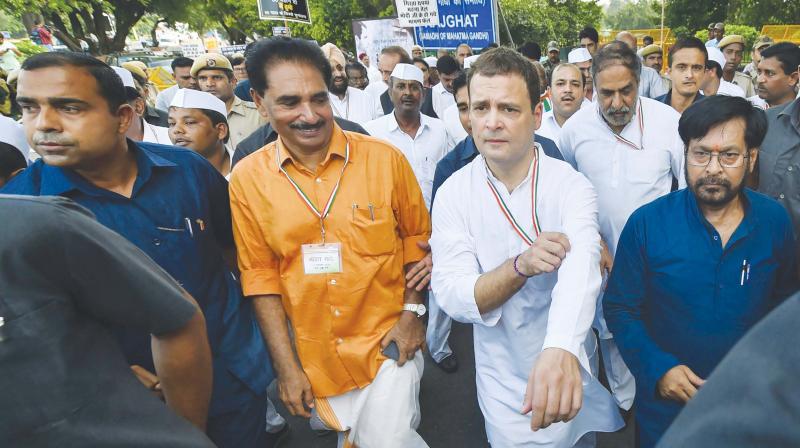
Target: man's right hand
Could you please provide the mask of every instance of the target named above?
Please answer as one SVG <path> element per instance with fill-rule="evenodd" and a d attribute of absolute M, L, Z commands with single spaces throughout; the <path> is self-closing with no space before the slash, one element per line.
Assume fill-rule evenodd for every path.
<path fill-rule="evenodd" d="M 518 259 L 518 267 L 521 273 L 527 276 L 533 276 L 545 273 L 551 273 L 558 269 L 570 248 L 569 240 L 565 234 L 553 232 L 543 232 L 538 236 L 533 245 L 523 252 Z"/>
<path fill-rule="evenodd" d="M 684 365 L 678 365 L 669 370 L 657 383 L 657 390 L 660 396 L 663 398 L 679 402 L 685 404 L 697 393 L 697 389 L 706 382 L 698 376 L 688 367 Z"/>
<path fill-rule="evenodd" d="M 310 383 L 304 371 L 299 366 L 290 370 L 288 374 L 279 375 L 278 380 L 278 390 L 279 396 L 282 401 L 291 414 L 295 416 L 301 416 L 307 418 L 311 417 L 310 411 L 314 406 L 314 398 Z"/>

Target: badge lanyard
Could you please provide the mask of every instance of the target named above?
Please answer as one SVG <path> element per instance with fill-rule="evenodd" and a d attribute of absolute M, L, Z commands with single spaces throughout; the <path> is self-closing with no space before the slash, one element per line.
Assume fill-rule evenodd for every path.
<path fill-rule="evenodd" d="M 344 163 L 338 179 L 330 196 L 323 210 L 320 212 L 310 199 L 282 166 L 280 162 L 280 143 L 276 142 L 276 164 L 303 201 L 308 207 L 314 215 L 318 217 L 320 221 L 322 243 L 324 246 L 326 233 L 324 225 L 324 221 L 330 212 L 333 203 L 338 192 L 341 180 L 346 167 L 349 161 L 350 151 L 348 142 L 346 146 Z"/>
<path fill-rule="evenodd" d="M 641 141 L 642 143 L 641 147 L 626 139 L 618 134 L 614 133 L 615 137 L 622 143 L 627 145 L 637 150 L 643 150 L 644 137 L 643 130 L 643 115 L 642 111 L 641 100 L 639 100 L 637 110 L 638 119 L 640 130 Z"/>
<path fill-rule="evenodd" d="M 535 148 L 534 157 L 531 163 L 531 176 L 532 180 L 531 193 L 532 219 L 533 223 L 534 238 L 531 238 L 519 224 L 516 220 L 508 207 L 502 199 L 497 189 L 487 177 L 487 183 L 500 208 L 504 215 L 515 231 L 529 246 L 533 245 L 535 239 L 541 233 L 541 229 L 538 217 L 536 206 L 538 190 L 538 154 Z"/>

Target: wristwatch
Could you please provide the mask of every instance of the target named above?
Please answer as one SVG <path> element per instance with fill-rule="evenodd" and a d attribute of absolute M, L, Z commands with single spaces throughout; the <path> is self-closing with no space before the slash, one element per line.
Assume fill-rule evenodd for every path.
<path fill-rule="evenodd" d="M 417 317 L 422 317 L 427 311 L 427 307 L 423 304 L 404 304 L 403 309 L 403 311 L 409 311 L 414 313 L 417 314 Z"/>

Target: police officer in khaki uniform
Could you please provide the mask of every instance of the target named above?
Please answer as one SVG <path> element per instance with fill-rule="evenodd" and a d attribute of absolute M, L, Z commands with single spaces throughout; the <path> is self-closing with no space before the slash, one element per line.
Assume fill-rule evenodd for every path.
<path fill-rule="evenodd" d="M 725 57 L 726 63 L 723 69 L 723 79 L 737 85 L 745 91 L 745 97 L 749 98 L 755 95 L 755 90 L 753 84 L 752 78 L 747 74 L 737 71 L 741 62 L 745 45 L 744 38 L 740 35 L 730 35 L 723 37 L 717 46 Z"/>
<path fill-rule="evenodd" d="M 664 88 L 668 92 L 671 88 L 671 79 L 664 73 L 662 73 L 663 63 L 663 55 L 662 46 L 651 44 L 644 47 L 638 51 L 638 54 L 642 60 L 643 65 L 652 68 L 658 72 L 661 77 Z"/>
<path fill-rule="evenodd" d="M 224 102 L 226 106 L 230 135 L 226 148 L 231 154 L 238 143 L 267 122 L 259 113 L 254 103 L 245 101 L 235 96 L 234 91 L 237 81 L 231 63 L 224 55 L 215 53 L 206 53 L 196 58 L 190 70 L 190 74 L 196 79 L 200 90 L 212 94 Z"/>

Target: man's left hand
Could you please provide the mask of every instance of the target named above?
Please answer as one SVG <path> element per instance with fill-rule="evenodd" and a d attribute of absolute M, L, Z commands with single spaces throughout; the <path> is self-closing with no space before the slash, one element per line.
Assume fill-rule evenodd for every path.
<path fill-rule="evenodd" d="M 399 357 L 397 361 L 397 366 L 402 366 L 409 360 L 414 358 L 415 354 L 422 346 L 425 341 L 425 329 L 421 318 L 417 317 L 414 313 L 407 311 L 403 311 L 399 320 L 386 335 L 381 342 L 381 350 L 385 349 L 393 340 L 397 345 L 399 350 Z"/>
<path fill-rule="evenodd" d="M 602 275 L 606 273 L 610 275 L 613 268 L 613 257 L 610 252 L 606 243 L 601 239 L 600 269 Z"/>
<path fill-rule="evenodd" d="M 430 252 L 430 245 L 426 242 L 418 242 L 417 245 L 421 249 L 429 253 L 412 268 L 406 273 L 407 288 L 422 292 L 428 287 L 431 278 L 432 264 L 432 256 Z"/>

